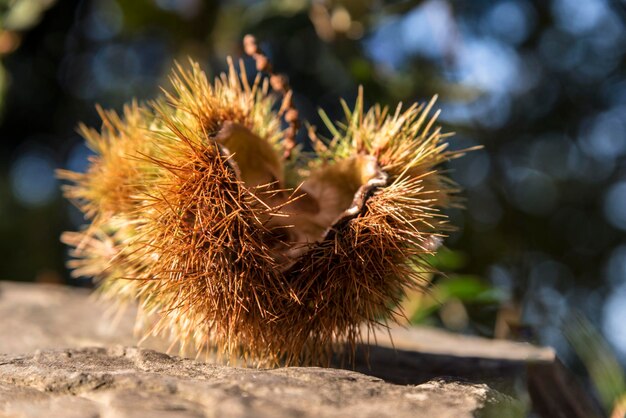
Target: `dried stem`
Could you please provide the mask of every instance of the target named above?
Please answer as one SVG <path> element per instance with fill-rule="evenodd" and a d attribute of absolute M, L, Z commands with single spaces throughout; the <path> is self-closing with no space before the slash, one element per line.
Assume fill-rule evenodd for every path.
<path fill-rule="evenodd" d="M 301 124 L 298 112 L 294 105 L 292 100 L 293 92 L 289 84 L 287 76 L 275 73 L 272 64 L 267 56 L 259 47 L 256 39 L 253 35 L 247 34 L 243 40 L 244 52 L 255 60 L 257 71 L 268 73 L 272 89 L 283 96 L 283 100 L 280 107 L 279 115 L 283 116 L 288 125 L 284 135 L 284 152 L 283 157 L 286 159 L 290 158 L 293 149 L 296 145 L 296 134 Z"/>

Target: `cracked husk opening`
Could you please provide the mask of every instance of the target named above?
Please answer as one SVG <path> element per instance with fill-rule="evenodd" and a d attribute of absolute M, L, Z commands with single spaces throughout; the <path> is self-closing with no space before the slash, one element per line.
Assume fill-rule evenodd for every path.
<path fill-rule="evenodd" d="M 363 210 L 368 199 L 376 188 L 386 185 L 387 176 L 379 167 L 375 157 L 368 155 L 356 155 L 317 169 L 310 174 L 295 191 L 285 188 L 282 162 L 273 146 L 242 125 L 226 121 L 215 139 L 237 176 L 251 192 L 259 191 L 258 197 L 270 207 L 280 207 L 280 212 L 266 220 L 266 225 L 272 233 L 267 243 L 273 250 L 276 260 L 281 262 L 283 268 L 287 268 L 312 244 L 324 240 L 333 226 L 356 216 Z"/>

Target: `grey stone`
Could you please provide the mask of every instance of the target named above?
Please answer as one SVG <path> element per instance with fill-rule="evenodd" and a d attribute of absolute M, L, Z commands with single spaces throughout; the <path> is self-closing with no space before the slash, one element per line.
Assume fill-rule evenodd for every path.
<path fill-rule="evenodd" d="M 521 416 L 520 405 L 482 384 L 437 380 L 414 386 L 393 385 L 377 378 L 351 371 L 327 368 L 301 368 L 295 367 L 264 370 L 215 365 L 170 356 L 151 350 L 119 346 L 106 348 L 85 348 L 40 351 L 27 355 L 0 355 L 0 415 L 20 417 L 105 417 L 109 418 L 154 417 L 384 417 L 474 417 L 488 406 L 506 405 L 506 410 L 516 412 L 515 416 Z"/>
<path fill-rule="evenodd" d="M 101 300 L 88 290 L 55 285 L 49 285 L 7 282 L 0 281 L 0 344 L 0 353 L 25 353 L 52 348 L 103 346 L 112 344 L 127 345 L 136 345 L 140 336 L 134 331 L 135 309 L 132 305 L 122 310 L 113 303 Z M 163 351 L 167 350 L 169 344 L 165 341 L 155 338 L 151 338 L 145 341 L 144 347 Z"/>
<path fill-rule="evenodd" d="M 164 355 L 170 343 L 157 338 L 149 338 L 136 348 L 139 337 L 134 330 L 135 309 L 132 305 L 120 313 L 114 303 L 99 300 L 86 290 L 57 286 L 0 282 L 0 409 L 0 417 L 249 417 L 471 417 L 523 417 L 531 409 L 545 411 L 541 417 L 596 417 L 583 392 L 571 392 L 576 385 L 564 377 L 553 350 L 520 343 L 456 335 L 444 331 L 425 328 L 393 328 L 371 336 L 371 345 L 358 347 L 354 368 L 280 368 L 269 370 L 231 367 Z M 543 382 L 542 390 L 530 391 L 529 382 Z"/>
<path fill-rule="evenodd" d="M 10 338 L 0 338 L 0 353 L 22 353 L 51 348 L 81 347 L 116 344 L 135 346 L 140 338 L 134 327 L 136 307 L 130 305 L 122 310 L 112 302 L 100 300 L 91 291 L 61 286 L 7 282 L 0 282 L 0 336 L 10 336 Z M 384 330 L 370 336 L 369 341 L 379 347 L 438 355 L 467 357 L 525 362 L 531 361 L 554 362 L 555 354 L 551 348 L 538 347 L 525 343 L 489 340 L 477 337 L 458 335 L 436 329 L 421 327 L 402 328 L 394 327 L 390 331 Z M 166 352 L 169 346 L 168 342 L 158 338 L 151 337 L 142 342 L 142 347 Z"/>

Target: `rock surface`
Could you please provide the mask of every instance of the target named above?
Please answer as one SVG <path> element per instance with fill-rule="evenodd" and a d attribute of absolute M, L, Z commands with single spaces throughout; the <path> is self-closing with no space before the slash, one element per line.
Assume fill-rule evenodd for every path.
<path fill-rule="evenodd" d="M 133 306 L 120 311 L 116 305 L 97 299 L 90 290 L 51 285 L 40 285 L 0 281 L 0 353 L 22 353 L 52 348 L 83 347 L 115 344 L 134 346 L 139 340 L 138 333 L 134 331 L 135 313 Z M 554 362 L 555 354 L 552 349 L 533 346 L 529 344 L 489 340 L 482 338 L 453 334 L 441 330 L 426 328 L 404 328 L 396 327 L 389 332 L 385 330 L 370 337 L 370 341 L 377 346 L 400 351 L 404 350 L 437 355 L 472 357 L 487 359 L 509 360 L 515 362 L 537 361 L 542 362 Z M 161 339 L 151 337 L 142 342 L 142 347 L 168 352 L 169 343 Z"/>
<path fill-rule="evenodd" d="M 63 287 L 0 282 L 0 413 L 0 417 L 222 417 L 307 417 L 311 416 L 346 417 L 524 417 L 530 409 L 543 410 L 531 404 L 526 386 L 533 378 L 529 371 L 536 366 L 544 373 L 543 382 L 548 382 L 556 362 L 553 350 L 524 344 L 460 336 L 429 329 L 392 329 L 393 345 L 387 332 L 375 336 L 378 345 L 360 348 L 355 371 L 332 368 L 282 368 L 271 370 L 249 369 L 210 364 L 163 354 L 169 344 L 156 338 L 146 340 L 141 349 L 132 347 L 138 340 L 133 331 L 134 314 L 131 308 L 115 317 L 116 308 L 109 303 L 96 301 L 88 291 Z M 569 391 L 563 401 L 556 396 L 541 416 L 590 417 L 588 410 L 572 401 Z M 542 393 L 535 396 L 543 406 Z"/>
<path fill-rule="evenodd" d="M 484 385 L 437 380 L 416 386 L 403 386 L 386 383 L 380 379 L 345 370 L 314 368 L 285 368 L 270 370 L 246 369 L 214 365 L 172 357 L 155 351 L 120 346 L 112 348 L 88 348 L 44 351 L 25 356 L 13 355 L 0 355 L 0 414 L 31 417 L 225 417 L 416 417 L 473 417 L 476 411 L 505 402 L 506 398 Z"/>

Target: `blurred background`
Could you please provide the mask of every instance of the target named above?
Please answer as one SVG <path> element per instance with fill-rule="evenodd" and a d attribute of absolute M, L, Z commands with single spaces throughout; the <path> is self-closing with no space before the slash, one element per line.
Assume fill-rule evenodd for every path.
<path fill-rule="evenodd" d="M 622 0 L 394 0 L 271 0 L 265 1 L 139 0 L 0 0 L 0 279 L 90 285 L 88 278 L 71 279 L 64 266 L 68 251 L 58 242 L 61 231 L 81 226 L 83 216 L 62 198 L 54 169 L 85 170 L 90 153 L 74 130 L 79 121 L 99 127 L 94 105 L 117 109 L 134 97 L 144 101 L 156 97 L 174 61 L 194 57 L 213 76 L 225 69 L 225 56 L 242 57 L 241 39 L 246 32 L 255 34 L 279 71 L 289 75 L 301 116 L 326 133 L 316 109 L 322 106 L 333 120 L 342 118 L 339 96 L 353 103 L 359 85 L 364 85 L 367 102 L 391 105 L 427 100 L 438 92 L 443 126 L 457 134 L 449 144 L 456 149 L 481 144 L 484 148 L 450 164 L 452 177 L 463 186 L 466 210 L 449 212 L 458 230 L 445 241 L 446 249 L 433 261 L 447 274 L 434 278 L 432 295 L 406 302 L 413 321 L 484 336 L 524 340 L 555 347 L 564 362 L 584 373 L 585 356 L 580 347 L 596 340 L 624 366 L 626 359 L 626 1 Z"/>

